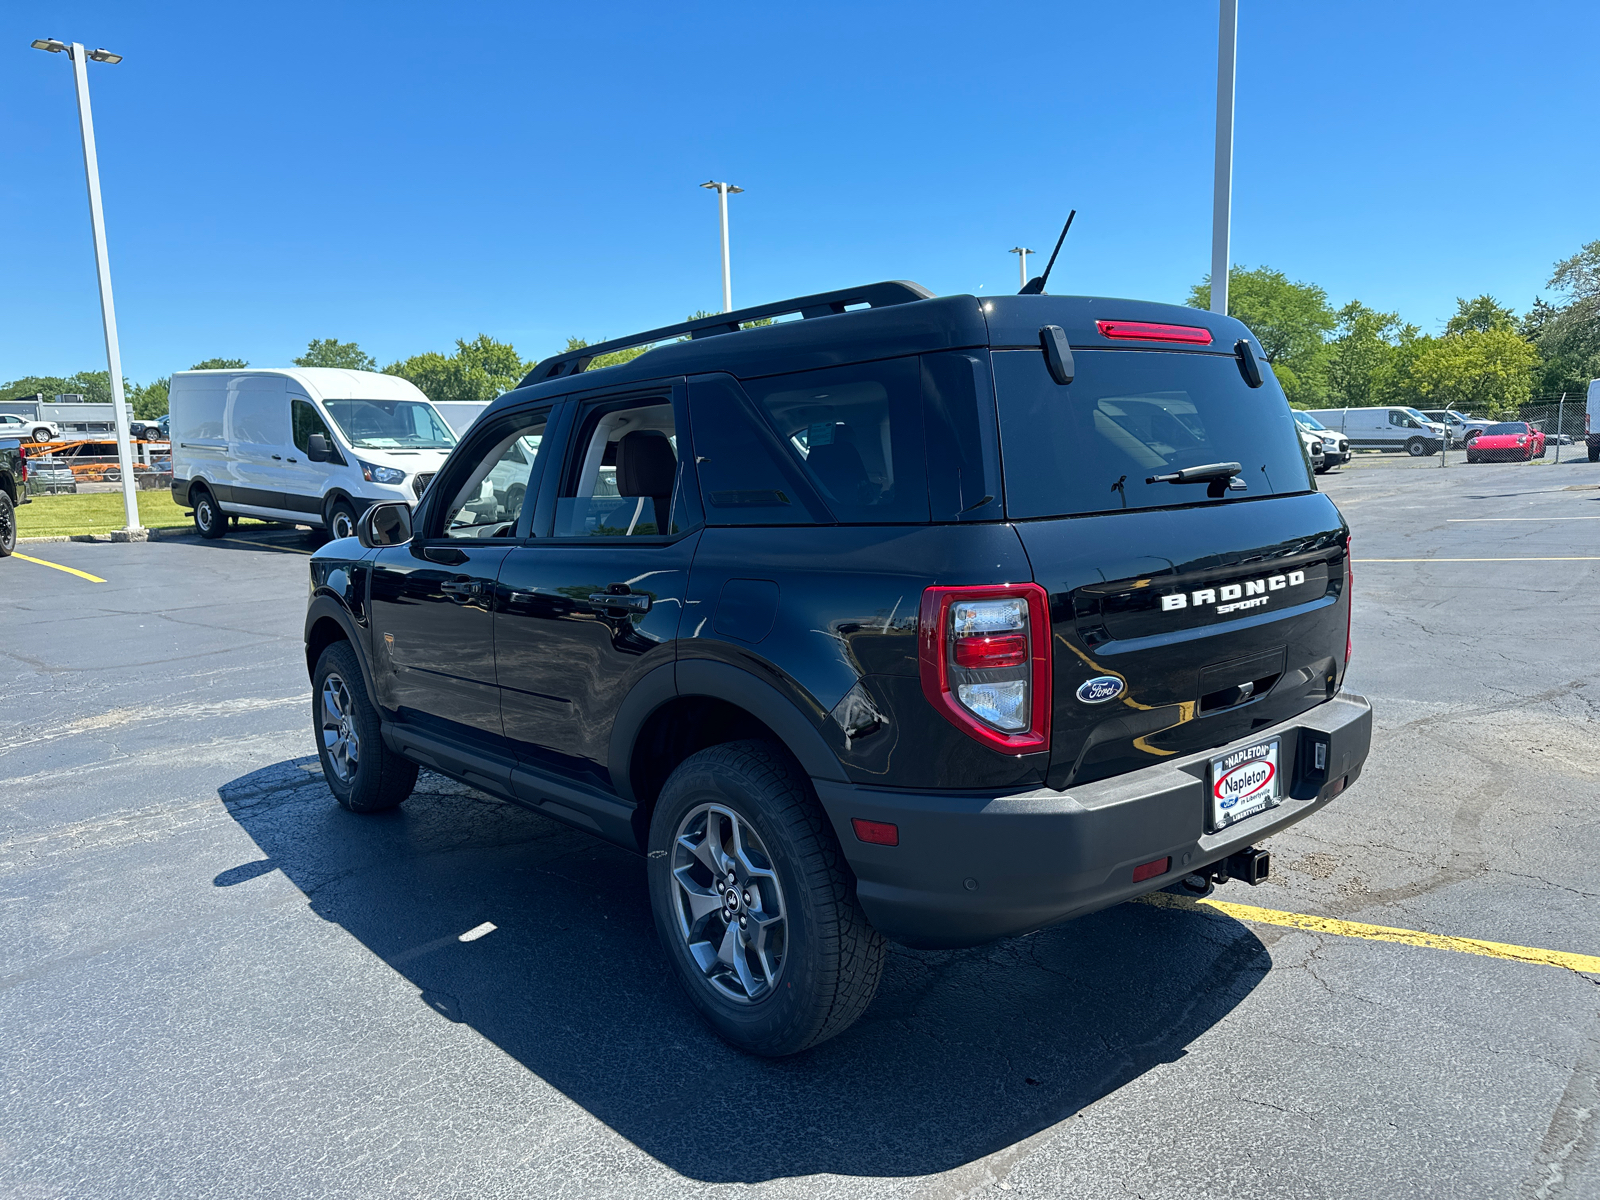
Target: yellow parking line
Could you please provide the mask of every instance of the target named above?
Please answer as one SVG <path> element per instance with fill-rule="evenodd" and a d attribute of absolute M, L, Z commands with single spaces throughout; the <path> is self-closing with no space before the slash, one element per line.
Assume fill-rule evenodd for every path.
<path fill-rule="evenodd" d="M 19 552 L 13 552 L 13 556 L 22 560 L 56 569 L 79 577 L 93 583 L 106 583 L 105 579 L 80 570 L 45 560 L 34 558 Z"/>
<path fill-rule="evenodd" d="M 1577 556 L 1474 558 L 1366 558 L 1354 561 L 1358 563 L 1461 563 L 1506 562 L 1575 561 L 1600 561 L 1600 556 Z"/>
<path fill-rule="evenodd" d="M 1162 907 L 1184 909 L 1209 908 L 1245 922 L 1291 927 L 1311 932 L 1447 950 L 1538 965 L 1554 966 L 1588 974 L 1600 974 L 1600 956 L 1572 953 L 1360 923 L 1210 899 L 1195 900 L 1165 892 L 1158 892 L 1139 898 L 1143 902 Z"/>

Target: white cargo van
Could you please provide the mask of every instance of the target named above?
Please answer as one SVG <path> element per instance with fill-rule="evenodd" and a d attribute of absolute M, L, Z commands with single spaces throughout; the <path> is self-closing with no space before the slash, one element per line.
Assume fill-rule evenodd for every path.
<path fill-rule="evenodd" d="M 378 501 L 416 501 L 455 443 L 456 437 L 422 392 L 405 379 L 373 372 L 317 368 L 180 371 L 171 377 L 169 404 L 173 472 L 172 495 L 177 504 L 192 508 L 196 528 L 203 537 L 222 537 L 230 516 L 250 516 L 326 528 L 335 537 L 351 536 L 359 513 Z"/>
<path fill-rule="evenodd" d="M 1404 406 L 1387 406 L 1317 410 L 1311 410 L 1311 415 L 1328 428 L 1343 433 L 1353 449 L 1375 449 L 1404 452 L 1418 457 L 1439 452 L 1445 443 L 1446 426 L 1429 419 L 1416 409 Z"/>
<path fill-rule="evenodd" d="M 1586 440 L 1589 462 L 1600 462 L 1600 380 L 1592 380 L 1588 385 L 1586 405 L 1585 424 Z"/>

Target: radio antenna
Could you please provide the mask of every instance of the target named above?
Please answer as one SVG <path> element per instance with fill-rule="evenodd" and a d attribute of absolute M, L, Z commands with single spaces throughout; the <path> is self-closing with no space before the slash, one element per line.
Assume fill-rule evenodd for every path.
<path fill-rule="evenodd" d="M 1043 294 L 1046 282 L 1076 214 L 1076 209 L 1071 211 L 1052 254 L 1043 273 L 1027 282 L 1020 291 L 1018 295 L 1034 295 Z"/>

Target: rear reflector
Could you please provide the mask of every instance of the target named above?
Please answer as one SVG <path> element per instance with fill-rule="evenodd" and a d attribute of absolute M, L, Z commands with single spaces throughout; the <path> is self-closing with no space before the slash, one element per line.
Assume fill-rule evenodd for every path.
<path fill-rule="evenodd" d="M 1111 339 L 1169 341 L 1189 344 L 1208 345 L 1213 339 L 1211 332 L 1206 328 L 1167 324 L 1131 321 L 1098 320 L 1096 324 L 1101 336 Z"/>
<path fill-rule="evenodd" d="M 1141 882 L 1161 875 L 1167 872 L 1170 866 L 1171 860 L 1169 856 L 1146 863 L 1134 868 L 1132 877 L 1134 882 Z"/>
<path fill-rule="evenodd" d="M 1021 632 L 994 636 L 958 637 L 954 644 L 954 661 L 957 666 L 966 669 L 1001 668 L 1021 666 L 1028 662 L 1029 648 L 1027 636 Z"/>
<path fill-rule="evenodd" d="M 852 817 L 852 826 L 856 836 L 862 843 L 890 846 L 898 846 L 898 828 L 894 823 L 877 822 Z"/>

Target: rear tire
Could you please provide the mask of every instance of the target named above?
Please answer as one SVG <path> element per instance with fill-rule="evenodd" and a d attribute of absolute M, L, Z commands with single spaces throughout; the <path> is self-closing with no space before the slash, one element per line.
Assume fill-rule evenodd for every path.
<path fill-rule="evenodd" d="M 390 750 L 383 742 L 379 717 L 367 694 L 357 655 L 348 642 L 338 641 L 323 651 L 313 675 L 313 725 L 325 780 L 338 803 L 352 812 L 367 813 L 391 810 L 405 801 L 415 788 L 419 768 Z"/>
<path fill-rule="evenodd" d="M 1588 452 L 1588 461 L 1592 463 L 1600 462 L 1600 444 L 1589 444 L 1587 448 Z"/>
<path fill-rule="evenodd" d="M 219 509 L 214 498 L 206 488 L 196 488 L 191 490 L 190 501 L 193 507 L 193 520 L 197 533 L 203 538 L 214 540 L 223 537 L 227 528 L 227 517 Z"/>
<path fill-rule="evenodd" d="M 0 557 L 10 556 L 15 550 L 18 538 L 15 510 L 10 495 L 0 490 Z"/>
<path fill-rule="evenodd" d="M 881 979 L 887 943 L 868 923 L 836 838 L 803 773 L 782 748 L 764 741 L 741 741 L 711 747 L 688 758 L 669 777 L 653 813 L 649 837 L 648 882 L 657 931 L 671 967 L 695 1008 L 722 1038 L 748 1053 L 776 1057 L 805 1050 L 847 1029 L 869 1006 Z"/>

